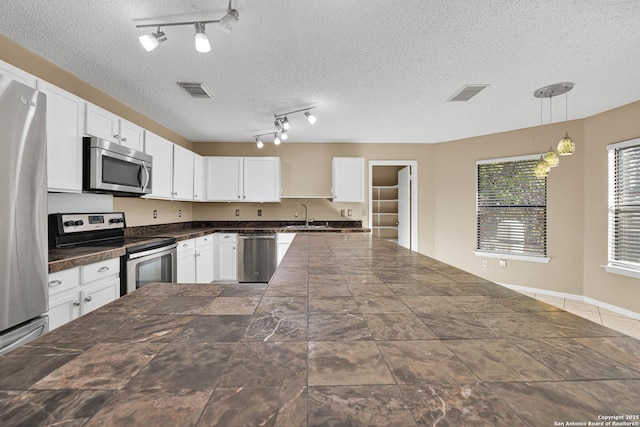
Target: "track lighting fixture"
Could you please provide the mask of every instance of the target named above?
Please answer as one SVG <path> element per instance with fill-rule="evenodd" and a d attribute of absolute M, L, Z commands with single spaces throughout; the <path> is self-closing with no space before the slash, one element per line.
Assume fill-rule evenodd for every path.
<path fill-rule="evenodd" d="M 288 138 L 288 131 L 290 128 L 290 123 L 288 117 L 288 115 L 300 112 L 303 112 L 309 123 L 312 124 L 316 122 L 316 117 L 310 113 L 310 110 L 317 107 L 311 107 L 280 114 L 274 114 L 274 120 L 275 132 L 266 133 L 255 135 L 253 136 L 256 141 L 258 148 L 262 148 L 264 145 L 261 140 L 260 137 L 273 134 L 274 138 L 274 144 L 279 145 L 282 141 L 286 141 Z"/>
<path fill-rule="evenodd" d="M 140 36 L 139 40 L 144 49 L 149 52 L 157 47 L 163 42 L 167 40 L 165 33 L 160 30 L 160 27 L 158 27 L 157 32 Z"/>
<path fill-rule="evenodd" d="M 137 25 L 136 28 L 142 28 L 157 27 L 157 32 L 140 36 L 139 40 L 145 50 L 149 52 L 157 47 L 161 43 L 167 40 L 165 33 L 161 31 L 161 27 L 195 25 L 195 33 L 194 37 L 196 50 L 202 53 L 207 53 L 212 49 L 208 38 L 205 32 L 205 24 L 218 23 L 221 30 L 226 33 L 231 33 L 233 25 L 239 20 L 239 12 L 231 7 L 231 0 L 229 0 L 227 12 L 221 19 L 217 20 L 190 21 L 186 22 L 172 22 Z"/>

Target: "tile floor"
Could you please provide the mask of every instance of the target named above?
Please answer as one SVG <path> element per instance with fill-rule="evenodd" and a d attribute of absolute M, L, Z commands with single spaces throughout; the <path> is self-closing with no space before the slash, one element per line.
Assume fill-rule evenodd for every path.
<path fill-rule="evenodd" d="M 554 426 L 569 422 L 579 425 L 598 422 L 601 415 L 640 416 L 640 340 L 615 330 L 492 283 L 448 265 L 369 236 L 322 233 L 297 236 L 270 284 L 149 284 L 0 358 L 0 427 L 48 425 L 130 427 L 145 426 L 368 426 Z M 563 302 L 565 308 L 576 308 L 569 302 Z"/>
<path fill-rule="evenodd" d="M 640 320 L 625 316 L 625 315 L 602 308 L 585 302 L 559 297 L 537 293 L 525 292 L 519 292 L 521 293 L 559 308 L 594 322 L 638 339 L 640 339 Z"/>

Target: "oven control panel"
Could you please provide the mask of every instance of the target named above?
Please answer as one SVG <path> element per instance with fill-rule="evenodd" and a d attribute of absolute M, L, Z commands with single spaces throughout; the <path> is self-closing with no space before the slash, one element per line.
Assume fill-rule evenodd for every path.
<path fill-rule="evenodd" d="M 93 213 L 65 214 L 60 215 L 60 222 L 59 224 L 62 228 L 62 234 L 100 230 L 119 229 L 124 229 L 125 225 L 124 212 L 114 212 L 112 213 L 103 213 L 97 214 Z"/>

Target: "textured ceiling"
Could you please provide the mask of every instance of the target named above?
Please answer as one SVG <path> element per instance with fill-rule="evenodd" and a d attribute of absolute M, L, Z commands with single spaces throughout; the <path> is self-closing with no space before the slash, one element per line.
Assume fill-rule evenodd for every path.
<path fill-rule="evenodd" d="M 291 116 L 290 142 L 439 142 L 533 126 L 540 124 L 540 101 L 532 96 L 535 88 L 567 80 L 576 84 L 569 94 L 569 119 L 586 117 L 640 99 L 640 0 L 518 0 L 490 1 L 448 0 L 232 0 L 241 17 L 230 36 L 211 25 L 206 28 L 213 48 L 209 54 L 198 54 L 193 47 L 193 26 L 163 28 L 169 39 L 155 50 L 147 54 L 136 39 L 149 30 L 134 27 L 140 23 L 218 19 L 226 12 L 227 0 L 143 0 L 139 1 L 119 0 L 1 0 L 0 5 L 0 32 L 192 141 L 253 141 L 252 135 L 273 130 L 273 115 L 315 105 L 318 122 L 311 127 L 301 114 Z M 177 81 L 203 81 L 216 94 L 212 100 L 191 99 L 176 85 Z M 468 103 L 444 102 L 464 84 L 491 84 Z M 565 120 L 565 99 L 560 97 L 553 100 L 554 121 Z M 545 105 L 545 123 L 550 117 Z"/>

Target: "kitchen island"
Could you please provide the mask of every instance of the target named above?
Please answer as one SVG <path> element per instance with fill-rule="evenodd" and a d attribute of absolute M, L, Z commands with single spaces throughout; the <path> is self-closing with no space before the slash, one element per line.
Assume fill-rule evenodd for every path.
<path fill-rule="evenodd" d="M 0 358 L 0 422 L 2 426 L 63 424 L 68 425 L 107 426 L 364 425 L 404 426 L 419 425 L 554 425 L 554 421 L 599 421 L 598 415 L 637 415 L 640 390 L 640 341 L 507 289 L 433 259 L 363 233 L 299 233 L 269 284 L 150 284 L 64 326 Z"/>

